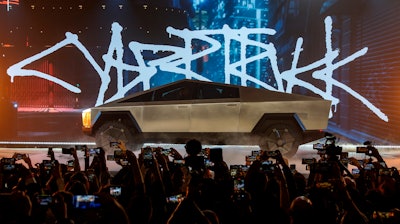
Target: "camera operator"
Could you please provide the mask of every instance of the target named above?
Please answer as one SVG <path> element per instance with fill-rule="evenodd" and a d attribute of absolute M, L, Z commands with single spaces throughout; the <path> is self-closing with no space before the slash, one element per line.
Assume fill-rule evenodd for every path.
<path fill-rule="evenodd" d="M 335 137 L 331 135 L 326 135 L 327 140 L 323 148 L 318 148 L 319 154 L 322 154 L 322 159 L 312 164 L 311 164 L 309 180 L 308 197 L 313 203 L 317 220 L 324 220 L 324 223 L 330 223 L 334 224 L 339 223 L 368 223 L 368 218 L 358 207 L 354 202 L 346 187 L 344 176 L 348 171 L 346 167 L 340 162 L 339 157 L 342 148 L 335 145 Z M 352 175 L 347 175 L 352 178 Z"/>

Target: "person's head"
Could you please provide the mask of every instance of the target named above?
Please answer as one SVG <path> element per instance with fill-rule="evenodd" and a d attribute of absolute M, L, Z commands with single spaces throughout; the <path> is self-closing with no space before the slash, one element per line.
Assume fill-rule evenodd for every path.
<path fill-rule="evenodd" d="M 62 219 L 66 217 L 72 218 L 73 210 L 73 202 L 72 204 L 73 199 L 73 195 L 71 192 L 63 191 L 58 191 L 52 194 L 52 202 L 50 208 L 52 212 L 57 220 Z"/>
<path fill-rule="evenodd" d="M 290 209 L 291 222 L 292 224 L 299 223 L 313 223 L 309 220 L 313 215 L 313 205 L 310 199 L 305 196 L 298 196 L 291 202 Z"/>
<path fill-rule="evenodd" d="M 192 139 L 188 141 L 185 146 L 186 153 L 190 156 L 194 156 L 198 155 L 201 151 L 202 149 L 202 145 L 200 141 L 196 139 Z"/>
<path fill-rule="evenodd" d="M 306 190 L 307 185 L 307 181 L 306 177 L 302 174 L 298 172 L 297 172 L 293 174 L 294 179 L 298 195 L 299 194 L 303 194 Z"/>
<path fill-rule="evenodd" d="M 86 185 L 88 185 L 88 178 L 85 172 L 83 171 L 77 171 L 79 172 L 75 172 L 70 178 L 70 181 L 78 181 Z"/>
<path fill-rule="evenodd" d="M 65 190 L 75 195 L 87 195 L 88 193 L 88 188 L 86 188 L 85 184 L 79 181 L 71 181 L 73 182 L 69 182 L 65 187 Z"/>

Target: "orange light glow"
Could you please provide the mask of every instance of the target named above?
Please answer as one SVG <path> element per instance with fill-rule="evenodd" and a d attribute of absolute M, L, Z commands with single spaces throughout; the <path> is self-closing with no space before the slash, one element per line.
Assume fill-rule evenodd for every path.
<path fill-rule="evenodd" d="M 19 0 L 5 0 L 7 1 L 4 0 L 2 1 L 0 1 L 0 5 L 19 5 Z"/>

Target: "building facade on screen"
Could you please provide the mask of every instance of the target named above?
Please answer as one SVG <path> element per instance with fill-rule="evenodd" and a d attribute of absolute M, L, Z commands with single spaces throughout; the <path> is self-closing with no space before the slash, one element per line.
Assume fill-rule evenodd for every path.
<path fill-rule="evenodd" d="M 74 1 L 56 3 L 48 1 L 4 1 L 0 3 L 0 79 L 2 100 L 18 103 L 17 121 L 8 125 L 17 127 L 14 134 L 0 135 L 0 141 L 55 141 L 90 140 L 80 134 L 80 111 L 86 108 L 106 103 L 133 93 L 182 79 L 197 79 L 321 97 L 332 101 L 329 129 L 359 143 L 369 140 L 377 144 L 398 144 L 400 140 L 394 131 L 400 122 L 397 72 L 400 68 L 399 31 L 394 25 L 399 19 L 400 2 L 388 0 L 381 1 L 263 0 L 223 0 L 125 1 L 121 0 L 92 2 Z"/>

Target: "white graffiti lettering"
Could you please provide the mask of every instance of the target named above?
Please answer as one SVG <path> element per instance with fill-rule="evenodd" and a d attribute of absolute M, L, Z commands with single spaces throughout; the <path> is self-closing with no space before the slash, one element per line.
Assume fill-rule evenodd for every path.
<path fill-rule="evenodd" d="M 224 67 L 225 83 L 231 83 L 231 76 L 240 77 L 241 85 L 246 85 L 248 80 L 265 89 L 283 92 L 292 93 L 294 86 L 300 86 L 309 90 L 332 102 L 333 111 L 329 112 L 331 118 L 340 102 L 339 98 L 333 96 L 332 90 L 334 86 L 344 90 L 355 98 L 359 100 L 382 120 L 388 122 L 388 118 L 384 113 L 365 98 L 348 86 L 333 78 L 333 72 L 340 67 L 351 62 L 367 53 L 367 46 L 341 60 L 334 61 L 339 57 L 339 49 L 332 49 L 332 17 L 325 17 L 325 38 L 326 50 L 324 58 L 299 68 L 298 63 L 302 49 L 303 38 L 299 36 L 297 40 L 290 69 L 282 72 L 278 69 L 277 51 L 273 43 L 264 43 L 250 39 L 249 35 L 259 34 L 266 35 L 274 35 L 276 31 L 269 28 L 250 28 L 232 29 L 225 25 L 221 29 L 211 30 L 192 30 L 184 29 L 180 30 L 169 27 L 165 30 L 169 35 L 173 35 L 183 39 L 184 43 L 182 47 L 169 45 L 147 44 L 131 41 L 128 46 L 137 61 L 137 65 L 126 64 L 123 59 L 124 51 L 121 32 L 123 27 L 115 21 L 111 28 L 112 33 L 108 51 L 102 58 L 105 64 L 103 70 L 83 44 L 78 39 L 77 35 L 67 32 L 65 39 L 51 47 L 31 57 L 25 59 L 9 67 L 7 72 L 12 82 L 15 76 L 36 76 L 53 82 L 75 93 L 81 93 L 80 89 L 69 83 L 45 73 L 34 70 L 23 69 L 23 67 L 52 53 L 67 45 L 75 45 L 98 73 L 101 83 L 95 105 L 97 106 L 124 97 L 127 92 L 137 85 L 141 83 L 144 90 L 150 89 L 150 79 L 160 70 L 184 75 L 188 79 L 193 79 L 212 81 L 192 70 L 191 63 L 196 60 L 219 50 L 223 49 L 225 53 L 225 63 Z M 267 57 L 276 83 L 272 86 L 247 74 L 246 65 Z M 110 71 L 114 67 L 117 72 L 117 92 L 108 99 L 104 99 L 111 80 Z M 326 84 L 324 88 L 319 88 L 299 78 L 298 75 L 313 70 L 312 78 L 321 80 Z M 232 41 L 240 43 L 241 50 L 240 59 L 231 63 L 229 56 Z M 143 51 L 160 52 L 169 52 L 168 56 L 146 61 L 143 55 Z M 194 52 L 191 45 L 194 40 L 200 40 L 210 45 L 201 51 Z M 135 72 L 139 75 L 128 83 L 124 84 L 123 70 Z M 261 49 L 258 54 L 248 57 L 245 48 L 252 45 Z M 222 35 L 224 39 L 224 44 L 212 37 L 216 35 Z M 283 82 L 287 83 L 285 88 Z"/>

